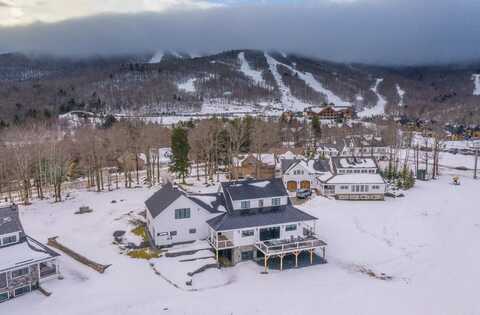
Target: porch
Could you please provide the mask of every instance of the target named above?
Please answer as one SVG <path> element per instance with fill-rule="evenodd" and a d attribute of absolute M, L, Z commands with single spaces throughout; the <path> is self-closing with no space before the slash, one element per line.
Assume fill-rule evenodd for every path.
<path fill-rule="evenodd" d="M 325 262 L 326 250 L 327 244 L 322 240 L 318 238 L 315 234 L 308 234 L 310 235 L 303 236 L 291 237 L 290 239 L 270 240 L 255 243 L 255 248 L 264 255 L 264 262 L 265 272 L 268 272 L 269 266 L 268 262 L 271 258 L 278 257 L 280 261 L 279 269 L 283 271 L 283 261 L 286 255 L 294 255 L 294 264 L 295 268 L 298 268 L 298 257 L 303 252 L 309 252 L 310 264 L 313 264 L 316 249 L 321 249 L 322 254 L 320 258 Z"/>

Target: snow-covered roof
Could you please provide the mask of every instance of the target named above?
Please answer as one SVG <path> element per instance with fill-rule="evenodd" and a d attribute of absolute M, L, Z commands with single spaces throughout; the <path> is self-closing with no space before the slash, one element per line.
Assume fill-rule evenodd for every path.
<path fill-rule="evenodd" d="M 337 167 L 339 166 L 345 168 L 372 168 L 376 167 L 376 164 L 373 159 L 369 158 L 354 158 L 356 159 L 350 158 L 345 158 L 339 158 L 338 163 L 339 161 L 339 165 L 337 165 Z"/>
<path fill-rule="evenodd" d="M 29 239 L 20 243 L 6 247 L 0 248 L 0 272 L 8 269 L 17 268 L 28 265 L 32 263 L 40 261 L 49 259 L 54 257 L 59 256 L 57 253 L 36 241 L 29 238 Z"/>
<path fill-rule="evenodd" d="M 382 177 L 378 174 L 371 174 L 361 173 L 359 174 L 353 174 L 337 175 L 327 181 L 327 183 L 332 184 L 384 184 L 385 182 Z"/>

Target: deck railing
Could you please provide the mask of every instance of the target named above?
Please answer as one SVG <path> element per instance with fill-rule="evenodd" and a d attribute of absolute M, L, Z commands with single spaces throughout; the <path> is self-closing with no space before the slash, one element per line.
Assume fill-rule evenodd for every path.
<path fill-rule="evenodd" d="M 232 241 L 225 236 L 222 236 L 219 238 L 215 236 L 213 236 L 209 238 L 209 240 L 212 246 L 217 249 L 223 249 L 235 247 Z"/>
<path fill-rule="evenodd" d="M 308 239 L 296 240 L 288 240 L 290 239 L 285 240 L 275 241 L 279 243 L 277 245 L 274 241 L 271 245 L 267 242 L 260 242 L 256 243 L 257 248 L 261 250 L 263 253 L 268 255 L 273 254 L 293 252 L 298 250 L 312 249 L 328 245 L 323 241 L 313 236 Z"/>

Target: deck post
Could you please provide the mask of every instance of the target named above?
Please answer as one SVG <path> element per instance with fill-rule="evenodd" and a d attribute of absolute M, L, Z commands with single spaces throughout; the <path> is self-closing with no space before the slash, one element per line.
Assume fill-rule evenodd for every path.
<path fill-rule="evenodd" d="M 300 252 L 297 251 L 293 252 L 293 253 L 295 257 L 295 267 L 298 268 L 298 257 L 299 253 Z"/>
<path fill-rule="evenodd" d="M 322 247 L 322 252 L 323 260 L 325 260 L 325 247 Z"/>
<path fill-rule="evenodd" d="M 315 250 L 311 249 L 310 250 L 310 260 L 311 266 L 313 263 L 313 251 Z"/>
<path fill-rule="evenodd" d="M 219 262 L 219 252 L 217 248 L 216 251 L 216 261 Z"/>
<path fill-rule="evenodd" d="M 281 254 L 280 257 L 280 270 L 283 271 L 283 259 L 285 255 L 283 254 Z"/>
<path fill-rule="evenodd" d="M 268 271 L 268 262 L 269 256 L 267 255 L 264 256 L 264 261 L 265 273 L 269 272 Z"/>

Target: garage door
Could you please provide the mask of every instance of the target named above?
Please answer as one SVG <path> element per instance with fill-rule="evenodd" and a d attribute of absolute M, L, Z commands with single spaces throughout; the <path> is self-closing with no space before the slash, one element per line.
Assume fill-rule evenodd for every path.
<path fill-rule="evenodd" d="M 302 189 L 310 189 L 310 181 L 302 181 L 300 186 L 301 186 Z"/>
<path fill-rule="evenodd" d="M 297 182 L 295 181 L 288 181 L 287 184 L 287 189 L 292 192 L 296 191 L 297 189 Z"/>

